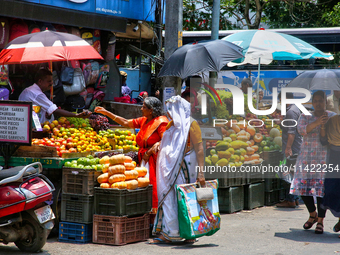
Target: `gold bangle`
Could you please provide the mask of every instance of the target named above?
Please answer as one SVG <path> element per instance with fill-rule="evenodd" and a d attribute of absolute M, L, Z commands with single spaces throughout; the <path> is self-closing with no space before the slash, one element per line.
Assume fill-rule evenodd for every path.
<path fill-rule="evenodd" d="M 113 115 L 115 116 L 113 120 L 116 120 L 117 116 L 118 115 Z"/>

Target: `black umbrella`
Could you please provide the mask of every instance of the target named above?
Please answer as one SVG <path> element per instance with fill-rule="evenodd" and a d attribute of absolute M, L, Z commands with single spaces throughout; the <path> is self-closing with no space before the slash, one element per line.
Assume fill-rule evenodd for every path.
<path fill-rule="evenodd" d="M 310 90 L 340 90 L 340 69 L 321 69 L 317 70 L 311 70 L 305 71 L 292 80 L 286 87 L 297 87 L 304 88 Z"/>
<path fill-rule="evenodd" d="M 200 43 L 194 44 L 187 44 L 177 49 L 169 58 L 165 63 L 160 72 L 158 76 L 160 77 L 165 76 L 174 76 L 179 77 L 183 79 L 190 76 L 206 71 L 214 71 L 218 72 L 229 62 L 239 58 L 244 57 L 242 53 L 242 48 L 232 43 L 226 41 L 218 40 L 213 40 L 211 41 L 205 41 Z"/>

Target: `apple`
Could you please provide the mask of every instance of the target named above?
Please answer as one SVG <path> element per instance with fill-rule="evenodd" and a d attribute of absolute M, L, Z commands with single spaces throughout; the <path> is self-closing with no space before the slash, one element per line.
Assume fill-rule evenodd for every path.
<path fill-rule="evenodd" d="M 262 146 L 260 147 L 265 147 L 267 144 L 268 143 L 264 140 L 262 140 L 260 144 Z"/>
<path fill-rule="evenodd" d="M 60 124 L 64 124 L 67 119 L 64 117 L 60 117 L 58 121 Z"/>
<path fill-rule="evenodd" d="M 264 146 L 263 149 L 263 151 L 270 151 L 270 147 L 266 146 Z"/>
<path fill-rule="evenodd" d="M 66 147 L 69 149 L 74 147 L 74 144 L 72 142 L 68 142 L 70 143 L 67 143 Z"/>
<path fill-rule="evenodd" d="M 59 122 L 57 120 L 53 120 L 52 122 L 55 126 L 59 125 Z"/>
<path fill-rule="evenodd" d="M 51 130 L 50 126 L 48 125 L 44 125 L 43 128 L 44 130 L 49 131 Z"/>

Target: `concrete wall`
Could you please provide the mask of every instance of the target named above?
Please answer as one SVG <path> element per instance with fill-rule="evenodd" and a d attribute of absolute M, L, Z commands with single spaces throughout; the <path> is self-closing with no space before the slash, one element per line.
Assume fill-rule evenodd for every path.
<path fill-rule="evenodd" d="M 142 117 L 142 114 L 141 109 L 142 105 L 132 104 L 121 103 L 115 102 L 106 101 L 104 102 L 103 103 L 103 107 L 115 114 L 116 114 L 127 119 L 132 119 L 140 117 Z M 111 120 L 110 123 L 113 123 Z"/>

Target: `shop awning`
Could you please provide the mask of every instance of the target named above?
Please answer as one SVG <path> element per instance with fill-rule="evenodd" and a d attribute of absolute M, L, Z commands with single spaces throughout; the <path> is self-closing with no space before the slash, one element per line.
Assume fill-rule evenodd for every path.
<path fill-rule="evenodd" d="M 124 33 L 126 32 L 127 20 L 107 15 L 103 15 L 84 12 L 69 9 L 59 8 L 38 4 L 29 3 L 22 1 L 4 0 L 0 0 L 0 16 L 4 16 L 39 21 L 67 25 L 71 26 L 91 28 Z"/>

